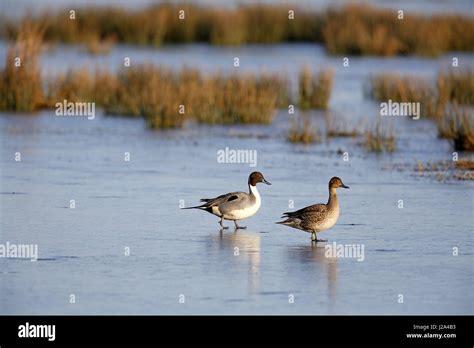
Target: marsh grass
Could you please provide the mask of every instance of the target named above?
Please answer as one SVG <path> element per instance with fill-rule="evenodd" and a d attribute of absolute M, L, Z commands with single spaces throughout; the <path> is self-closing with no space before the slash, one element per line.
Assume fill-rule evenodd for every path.
<path fill-rule="evenodd" d="M 390 99 L 394 102 L 419 102 L 421 107 L 421 116 L 437 120 L 447 117 L 447 111 L 452 103 L 468 105 L 474 105 L 474 69 L 462 69 L 458 71 L 448 70 L 439 72 L 435 82 L 422 78 L 410 77 L 392 73 L 385 73 L 376 75 L 371 78 L 366 92 L 370 97 L 376 100 L 385 102 Z"/>
<path fill-rule="evenodd" d="M 297 143 L 309 145 L 309 144 L 321 142 L 321 137 L 316 131 L 313 127 L 311 120 L 309 116 L 305 114 L 301 116 L 292 118 L 291 125 L 288 134 L 287 138 L 289 142 L 293 143 Z"/>
<path fill-rule="evenodd" d="M 335 115 L 328 115 L 325 117 L 326 129 L 326 135 L 328 138 L 335 137 L 356 137 L 360 135 L 359 127 L 355 126 L 352 126 L 348 120 L 340 117 L 336 117 Z"/>
<path fill-rule="evenodd" d="M 431 84 L 429 80 L 403 76 L 396 74 L 380 74 L 371 78 L 369 85 L 368 93 L 374 100 L 385 101 L 389 99 L 396 102 L 420 102 L 421 108 L 421 115 L 435 121 L 438 128 L 438 136 L 442 138 L 451 139 L 456 150 L 474 151 L 474 123 L 472 109 L 474 102 L 474 69 L 462 69 L 458 71 L 448 70 L 439 72 L 436 81 Z"/>
<path fill-rule="evenodd" d="M 394 102 L 407 103 L 420 102 L 420 113 L 422 117 L 435 118 L 441 114 L 445 105 L 440 103 L 437 94 L 435 86 L 427 79 L 410 77 L 392 73 L 381 73 L 370 78 L 367 94 L 373 99 L 383 102 L 390 100 Z"/>
<path fill-rule="evenodd" d="M 415 171 L 419 176 L 432 177 L 440 181 L 445 181 L 449 179 L 460 180 L 474 180 L 474 162 L 470 159 L 460 159 L 457 161 L 429 161 L 424 163 L 420 160 L 416 160 Z"/>
<path fill-rule="evenodd" d="M 114 46 L 116 41 L 113 37 L 109 37 L 102 39 L 97 36 L 92 34 L 85 42 L 85 51 L 92 55 L 106 55 L 110 53 Z"/>
<path fill-rule="evenodd" d="M 45 27 L 39 23 L 23 22 L 20 28 L 14 45 L 8 49 L 6 60 L 5 68 L 0 71 L 0 89 L 2 92 L 0 96 L 0 110 L 11 110 L 21 112 L 27 112 L 34 111 L 42 106 L 43 98 L 42 84 L 39 63 L 39 56 L 42 46 L 42 40 L 45 29 Z M 17 67 L 18 58 L 20 65 Z"/>
<path fill-rule="evenodd" d="M 397 12 L 393 10 L 375 8 L 365 5 L 351 5 L 332 8 L 321 11 L 304 9 L 293 6 L 255 4 L 230 8 L 207 7 L 189 4 L 180 4 L 162 3 L 132 10 L 118 7 L 83 7 L 76 11 L 76 19 L 72 20 L 62 11 L 44 13 L 33 18 L 34 22 L 47 22 L 48 26 L 44 36 L 47 41 L 58 41 L 71 43 L 86 42 L 92 37 L 97 37 L 99 41 L 112 36 L 122 43 L 157 46 L 167 43 L 205 42 L 218 45 L 239 45 L 251 43 L 268 43 L 302 41 L 323 43 L 330 54 L 375 55 L 387 56 L 412 54 L 427 55 L 436 55 L 450 51 L 474 51 L 474 21 L 471 17 L 459 15 L 441 15 L 429 16 L 405 13 L 403 20 L 397 19 Z M 14 20 L 4 19 L 1 31 L 7 39 L 15 39 L 19 31 L 19 24 Z M 289 20 L 288 12 L 292 8 L 295 12 L 294 19 Z M 185 10 L 185 20 L 179 19 L 179 10 Z"/>
<path fill-rule="evenodd" d="M 227 75 L 216 73 L 203 76 L 198 70 L 186 68 L 179 71 L 147 64 L 122 69 L 117 74 L 99 70 L 92 72 L 84 68 L 58 76 L 48 82 L 48 105 L 53 107 L 55 102 L 65 99 L 72 101 L 94 101 L 98 105 L 103 107 L 106 113 L 136 117 L 144 117 L 151 128 L 179 128 L 188 120 L 193 119 L 200 123 L 213 124 L 267 124 L 272 121 L 274 113 L 278 106 L 278 97 L 288 95 L 286 78 L 275 74 L 263 74 Z"/>
<path fill-rule="evenodd" d="M 331 93 L 333 81 L 334 73 L 332 70 L 326 69 L 322 69 L 314 75 L 309 67 L 305 67 L 299 74 L 299 106 L 301 110 L 312 109 L 320 109 L 324 110 L 328 109 Z"/>
<path fill-rule="evenodd" d="M 397 18 L 398 12 L 393 10 L 378 9 L 365 5 L 349 5 L 338 9 L 330 9 L 325 16 L 325 25 L 323 31 L 323 37 L 327 50 L 332 54 L 375 55 L 388 56 L 414 54 L 428 56 L 434 56 L 449 51 L 472 51 L 474 44 L 474 21 L 470 17 L 455 15 L 441 15 L 427 16 L 410 14 L 405 11 L 403 20 Z"/>
<path fill-rule="evenodd" d="M 439 103 L 440 105 L 444 105 L 451 101 L 461 105 L 474 105 L 474 68 L 470 69 L 448 70 L 439 72 L 437 79 L 437 92 Z"/>
<path fill-rule="evenodd" d="M 382 152 L 394 152 L 396 149 L 396 137 L 393 128 L 382 128 L 380 122 L 376 122 L 375 126 L 367 128 L 364 139 L 364 144 L 367 150 L 371 152 L 381 153 Z"/>
<path fill-rule="evenodd" d="M 42 107 L 52 107 L 65 99 L 71 102 L 94 102 L 108 113 L 145 118 L 151 128 L 173 128 L 180 127 L 188 120 L 193 119 L 200 123 L 217 124 L 243 124 L 260 123 L 267 124 L 272 121 L 275 110 L 280 106 L 287 105 L 289 100 L 288 83 L 286 76 L 272 73 L 254 74 L 234 74 L 228 75 L 217 73 L 202 75 L 198 70 L 186 68 L 176 71 L 163 67 L 146 64 L 135 65 L 112 73 L 106 70 L 91 70 L 84 67 L 61 74 L 46 78 L 42 80 L 38 61 L 44 28 L 27 22 L 20 31 L 15 46 L 9 50 L 5 68 L 1 73 L 0 85 L 2 92 L 0 99 L 0 110 L 32 111 Z M 21 57 L 21 67 L 14 67 L 15 57 Z"/>
<path fill-rule="evenodd" d="M 203 88 L 198 91 L 197 98 L 198 107 L 195 117 L 198 122 L 206 123 L 235 124 L 246 124 L 257 123 L 268 124 L 272 121 L 274 112 L 277 107 L 277 96 L 275 86 L 270 83 L 267 76 L 259 77 L 250 74 L 240 75 L 235 74 L 228 76 L 218 74 L 205 79 L 203 83 Z"/>
<path fill-rule="evenodd" d="M 44 104 L 48 107 L 54 107 L 55 103 L 61 102 L 65 99 L 72 102 L 94 102 L 99 106 L 103 107 L 117 102 L 116 93 L 118 86 L 118 77 L 106 70 L 96 69 L 93 73 L 85 67 L 73 70 L 45 79 L 45 87 L 46 91 Z"/>
<path fill-rule="evenodd" d="M 455 161 L 455 165 L 457 169 L 463 170 L 467 170 L 474 171 L 474 161 L 469 159 L 461 159 L 457 161 Z"/>
<path fill-rule="evenodd" d="M 438 120 L 437 124 L 438 128 L 438 136 L 441 138 L 449 139 L 453 141 L 455 150 L 464 151 L 474 151 L 474 116 L 472 111 L 455 105 L 455 104 L 449 107 L 444 118 Z"/>

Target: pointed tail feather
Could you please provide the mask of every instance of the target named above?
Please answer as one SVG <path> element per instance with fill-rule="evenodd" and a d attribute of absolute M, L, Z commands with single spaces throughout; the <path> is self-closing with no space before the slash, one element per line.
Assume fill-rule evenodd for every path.
<path fill-rule="evenodd" d="M 199 206 L 188 207 L 182 208 L 180 209 L 200 209 L 206 211 L 210 213 L 213 213 L 212 208 L 207 205 L 207 203 Z"/>
<path fill-rule="evenodd" d="M 207 208 L 203 205 L 200 206 L 186 207 L 180 209 L 205 209 Z"/>
<path fill-rule="evenodd" d="M 285 219 L 287 220 L 276 222 L 274 223 L 279 224 L 281 224 L 286 225 L 292 221 L 289 219 Z"/>
<path fill-rule="evenodd" d="M 286 218 L 298 216 L 300 213 L 299 211 L 295 211 L 293 212 L 284 212 L 282 218 Z"/>

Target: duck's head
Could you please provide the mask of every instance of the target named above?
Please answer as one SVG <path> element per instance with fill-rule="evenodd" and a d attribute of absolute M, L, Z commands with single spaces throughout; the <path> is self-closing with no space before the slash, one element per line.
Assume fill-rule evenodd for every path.
<path fill-rule="evenodd" d="M 342 180 L 338 177 L 332 177 L 329 182 L 329 188 L 332 189 L 336 189 L 341 187 L 344 188 L 348 189 L 349 187 L 343 184 Z"/>
<path fill-rule="evenodd" d="M 261 182 L 267 184 L 267 185 L 271 185 L 271 183 L 269 182 L 264 178 L 262 173 L 256 171 L 251 173 L 248 180 L 248 184 L 252 186 L 256 186 L 256 184 Z"/>

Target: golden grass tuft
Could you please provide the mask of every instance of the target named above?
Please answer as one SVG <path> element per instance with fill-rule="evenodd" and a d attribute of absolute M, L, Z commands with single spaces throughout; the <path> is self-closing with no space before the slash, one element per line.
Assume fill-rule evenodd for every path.
<path fill-rule="evenodd" d="M 439 72 L 437 79 L 437 92 L 439 104 L 444 105 L 448 102 L 455 102 L 462 105 L 474 105 L 474 69 L 463 69 L 455 70 L 453 69 Z"/>
<path fill-rule="evenodd" d="M 225 76 L 218 74 L 205 79 L 198 96 L 198 112 L 195 116 L 198 122 L 208 123 L 233 124 L 244 124 L 259 123 L 268 124 L 272 121 L 274 112 L 277 107 L 277 95 L 275 89 L 266 76 L 258 77 L 250 74 Z"/>
<path fill-rule="evenodd" d="M 326 125 L 326 135 L 328 138 L 333 137 L 356 137 L 360 135 L 358 127 L 351 126 L 348 122 L 348 120 L 340 117 L 334 117 L 334 115 L 327 115 L 325 119 Z"/>
<path fill-rule="evenodd" d="M 287 138 L 289 142 L 294 143 L 307 144 L 317 143 L 321 142 L 321 138 L 313 128 L 311 121 L 308 115 L 302 115 L 304 116 L 297 117 L 292 119 L 291 126 Z"/>
<path fill-rule="evenodd" d="M 469 159 L 461 159 L 457 161 L 456 160 L 455 165 L 457 169 L 474 171 L 474 161 Z"/>
<path fill-rule="evenodd" d="M 438 102 L 437 94 L 435 88 L 428 80 L 391 73 L 383 73 L 373 76 L 370 80 L 368 93 L 370 97 L 376 100 L 385 102 L 389 100 L 396 102 L 406 103 L 420 102 L 420 112 L 422 117 L 436 118 L 441 114 L 445 105 Z"/>
<path fill-rule="evenodd" d="M 305 67 L 300 73 L 299 78 L 299 106 L 301 110 L 312 109 L 320 109 L 324 110 L 328 109 L 331 93 L 333 81 L 334 73 L 332 70 L 327 70 L 323 69 L 314 75 L 309 67 Z"/>
<path fill-rule="evenodd" d="M 104 39 L 99 38 L 97 35 L 92 34 L 89 39 L 86 40 L 85 45 L 85 51 L 92 55 L 106 55 L 110 53 L 114 46 L 116 41 L 113 37 L 109 37 Z"/>
<path fill-rule="evenodd" d="M 438 128 L 438 134 L 440 138 L 449 139 L 453 141 L 455 150 L 464 151 L 474 151 L 474 115 L 471 111 L 453 104 L 453 105 L 449 107 L 444 118 L 438 120 L 437 124 Z"/>
<path fill-rule="evenodd" d="M 43 96 L 40 67 L 39 66 L 39 56 L 41 52 L 42 40 L 45 29 L 40 23 L 35 23 L 26 21 L 21 24 L 14 46 L 8 49 L 5 68 L 0 71 L 0 89 L 2 92 L 0 98 L 0 110 L 11 110 L 21 112 L 27 112 L 36 110 L 42 106 Z"/>
<path fill-rule="evenodd" d="M 394 152 L 396 149 L 396 138 L 394 130 L 392 128 L 388 129 L 383 129 L 379 122 L 377 122 L 374 127 L 367 129 L 365 133 L 364 145 L 368 151 L 373 152 L 380 153 L 385 151 L 388 152 Z"/>
<path fill-rule="evenodd" d="M 445 117 L 449 117 L 448 112 L 452 103 L 468 105 L 474 105 L 474 69 L 462 69 L 460 70 L 449 70 L 439 72 L 435 83 L 423 78 L 410 77 L 392 73 L 385 73 L 376 75 L 371 78 L 369 82 L 368 94 L 372 98 L 379 101 L 386 101 L 390 99 L 394 102 L 419 102 L 421 107 L 421 117 L 431 118 L 438 121 Z"/>
<path fill-rule="evenodd" d="M 453 140 L 454 148 L 461 151 L 474 151 L 474 123 L 471 105 L 474 105 L 474 69 L 463 69 L 458 71 L 454 70 L 441 71 L 438 75 L 435 83 L 431 83 L 427 80 L 401 76 L 397 74 L 380 74 L 373 77 L 370 81 L 369 93 L 372 98 L 381 101 L 386 101 L 390 99 L 395 102 L 420 102 L 422 116 L 433 119 L 437 123 L 439 137 Z"/>

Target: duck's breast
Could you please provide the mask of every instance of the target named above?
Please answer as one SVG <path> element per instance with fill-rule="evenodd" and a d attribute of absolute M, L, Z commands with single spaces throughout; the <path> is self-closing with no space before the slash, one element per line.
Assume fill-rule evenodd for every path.
<path fill-rule="evenodd" d="M 324 219 L 322 219 L 316 227 L 316 230 L 319 231 L 327 230 L 335 225 L 338 219 L 339 215 L 339 209 L 338 207 L 336 208 L 328 211 L 327 214 Z"/>
<path fill-rule="evenodd" d="M 224 218 L 232 220 L 238 220 L 247 218 L 256 214 L 260 207 L 260 202 L 254 202 L 254 203 L 248 206 L 244 207 L 235 207 L 235 209 L 229 210 L 225 215 L 224 213 Z"/>
<path fill-rule="evenodd" d="M 247 218 L 256 214 L 259 209 L 261 205 L 261 198 L 256 189 L 251 188 L 252 194 L 246 194 L 240 199 L 238 201 L 226 203 L 226 206 L 221 208 L 222 213 L 224 218 L 230 220 L 238 220 Z"/>

